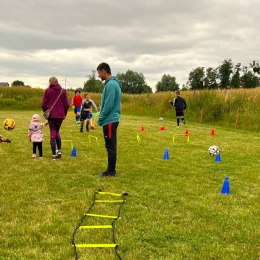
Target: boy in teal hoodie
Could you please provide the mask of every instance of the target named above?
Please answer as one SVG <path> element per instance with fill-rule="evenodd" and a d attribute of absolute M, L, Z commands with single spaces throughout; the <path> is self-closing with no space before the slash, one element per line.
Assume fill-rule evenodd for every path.
<path fill-rule="evenodd" d="M 111 69 L 107 63 L 101 63 L 97 68 L 98 74 L 102 81 L 106 80 L 104 89 L 102 93 L 101 102 L 100 114 L 97 123 L 103 127 L 103 131 L 105 143 L 106 148 L 108 156 L 108 165 L 107 170 L 101 173 L 101 177 L 114 177 L 116 174 L 117 147 L 117 128 L 119 124 L 121 111 L 121 84 L 117 78 L 111 75 Z"/>

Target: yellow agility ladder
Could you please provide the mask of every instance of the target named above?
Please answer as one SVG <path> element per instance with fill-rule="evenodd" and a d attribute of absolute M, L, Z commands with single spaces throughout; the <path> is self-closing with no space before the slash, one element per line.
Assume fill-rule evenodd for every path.
<path fill-rule="evenodd" d="M 74 230 L 72 237 L 72 241 L 71 242 L 74 248 L 75 256 L 75 260 L 79 260 L 79 255 L 77 249 L 80 248 L 115 248 L 115 253 L 118 259 L 122 260 L 117 250 L 118 246 L 116 242 L 115 229 L 115 225 L 116 221 L 120 218 L 122 207 L 126 200 L 126 196 L 128 196 L 128 193 L 119 194 L 115 193 L 108 192 L 104 192 L 100 191 L 95 192 L 93 196 L 92 202 L 89 208 L 86 212 L 81 219 L 79 223 Z M 79 230 L 89 230 L 92 229 L 112 229 L 112 243 L 95 244 L 81 243 L 75 243 L 76 237 Z M 113 216 L 109 215 L 99 214 L 90 213 L 98 203 L 102 204 L 107 203 L 119 203 L 119 207 L 117 211 L 117 215 Z M 101 219 L 100 218 L 112 220 L 112 224 L 92 225 L 84 225 L 88 217 Z M 97 197 L 102 197 L 103 195 L 108 196 L 113 198 L 116 197 L 121 199 L 97 199 Z"/>

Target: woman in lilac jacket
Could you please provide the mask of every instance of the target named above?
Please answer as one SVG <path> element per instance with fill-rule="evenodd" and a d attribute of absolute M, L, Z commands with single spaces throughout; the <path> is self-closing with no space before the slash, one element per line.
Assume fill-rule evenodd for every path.
<path fill-rule="evenodd" d="M 42 108 L 43 112 L 51 108 L 50 116 L 48 120 L 50 131 L 50 142 L 52 153 L 52 159 L 55 160 L 58 158 L 61 158 L 62 153 L 61 150 L 61 137 L 59 132 L 62 122 L 65 118 L 67 114 L 70 105 L 68 100 L 67 91 L 60 86 L 56 77 L 51 77 L 49 80 L 49 87 L 45 90 L 44 95 L 42 99 Z M 58 150 L 56 153 L 56 145 Z"/>

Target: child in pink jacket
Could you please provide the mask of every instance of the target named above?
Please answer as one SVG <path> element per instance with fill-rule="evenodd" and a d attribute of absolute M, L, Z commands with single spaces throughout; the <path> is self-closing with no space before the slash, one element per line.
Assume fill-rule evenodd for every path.
<path fill-rule="evenodd" d="M 48 122 L 42 123 L 38 122 L 40 121 L 40 117 L 38 114 L 34 114 L 32 117 L 31 124 L 30 122 L 28 133 L 28 137 L 32 143 L 33 145 L 33 153 L 31 157 L 34 158 L 36 158 L 36 151 L 38 146 L 39 155 L 39 159 L 43 159 L 43 155 L 42 144 L 44 140 L 43 131 L 42 133 L 42 128 L 48 124 Z"/>

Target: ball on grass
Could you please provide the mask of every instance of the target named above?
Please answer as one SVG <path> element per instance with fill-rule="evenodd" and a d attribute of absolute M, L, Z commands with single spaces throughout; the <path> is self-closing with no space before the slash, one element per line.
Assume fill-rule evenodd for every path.
<path fill-rule="evenodd" d="M 5 119 L 3 123 L 3 126 L 5 130 L 10 131 L 11 131 L 15 128 L 16 124 L 14 120 L 12 119 Z"/>
<path fill-rule="evenodd" d="M 219 154 L 220 152 L 220 150 L 218 146 L 214 145 L 209 147 L 208 151 L 211 156 L 215 156 Z"/>

